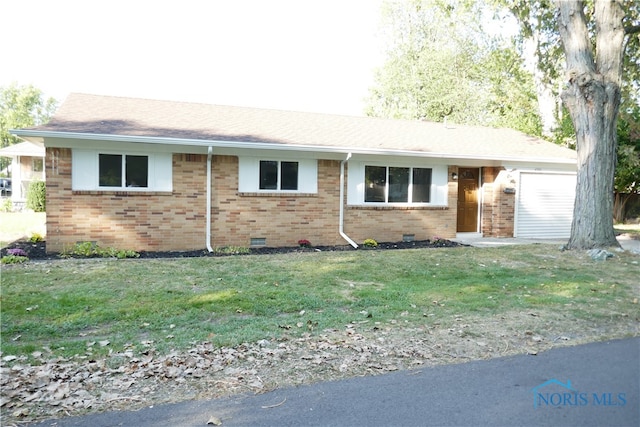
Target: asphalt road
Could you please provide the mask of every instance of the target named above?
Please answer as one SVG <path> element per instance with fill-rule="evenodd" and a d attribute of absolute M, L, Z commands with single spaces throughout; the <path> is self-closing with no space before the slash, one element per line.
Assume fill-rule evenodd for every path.
<path fill-rule="evenodd" d="M 640 426 L 640 338 L 629 339 L 554 349 L 537 355 L 516 356 L 454 365 L 432 367 L 279 390 L 259 395 L 246 395 L 227 398 L 157 406 L 134 412 L 115 412 L 43 422 L 40 426 L 205 426 L 215 416 L 224 426 L 524 426 Z"/>

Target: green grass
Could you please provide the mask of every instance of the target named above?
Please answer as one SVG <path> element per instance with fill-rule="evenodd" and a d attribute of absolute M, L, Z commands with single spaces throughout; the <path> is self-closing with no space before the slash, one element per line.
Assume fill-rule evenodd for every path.
<path fill-rule="evenodd" d="M 618 224 L 614 225 L 614 230 L 616 234 L 616 235 L 623 234 L 629 234 L 635 238 L 640 238 L 640 223 L 638 224 Z"/>
<path fill-rule="evenodd" d="M 402 325 L 417 326 L 430 322 L 453 323 L 457 316 L 468 314 L 483 316 L 507 315 L 515 311 L 563 311 L 576 318 L 611 317 L 611 312 L 638 318 L 638 279 L 640 275 L 639 256 L 620 254 L 604 262 L 594 262 L 583 253 L 561 252 L 549 244 L 499 248 L 467 248 L 309 253 L 262 256 L 150 260 L 77 259 L 3 266 L 1 278 L 2 329 L 1 342 L 3 355 L 27 355 L 45 348 L 60 356 L 84 355 L 90 346 L 94 354 L 152 345 L 161 352 L 191 348 L 194 342 L 211 341 L 218 345 L 230 346 L 262 339 L 276 339 L 343 327 L 351 322 L 368 322 L 386 325 L 402 319 Z M 108 346 L 90 345 L 103 340 L 111 342 Z"/>
<path fill-rule="evenodd" d="M 23 238 L 28 238 L 35 233 L 45 236 L 46 232 L 45 225 L 46 217 L 45 213 L 23 212 L 0 212 L 0 247 L 4 247 L 16 240 Z"/>

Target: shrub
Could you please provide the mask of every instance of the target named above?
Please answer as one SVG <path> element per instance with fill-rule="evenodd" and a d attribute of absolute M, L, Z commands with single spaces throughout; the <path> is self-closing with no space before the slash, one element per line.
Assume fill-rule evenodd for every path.
<path fill-rule="evenodd" d="M 35 212 L 45 212 L 46 208 L 46 186 L 45 182 L 41 181 L 33 181 L 29 186 L 27 193 L 27 197 L 26 204 L 27 208 L 31 209 Z"/>
<path fill-rule="evenodd" d="M 13 204 L 11 200 L 12 199 L 5 199 L 0 207 L 0 212 L 11 212 L 13 209 Z"/>
<path fill-rule="evenodd" d="M 369 238 L 370 239 L 365 239 L 363 243 L 364 246 L 370 248 L 374 248 L 378 246 L 378 244 L 376 240 Z"/>
<path fill-rule="evenodd" d="M 7 255 L 3 257 L 2 256 L 1 263 L 4 264 L 12 264 L 28 262 L 29 258 L 25 256 Z"/>
<path fill-rule="evenodd" d="M 33 233 L 30 237 L 29 240 L 31 243 L 36 243 L 41 242 L 45 239 L 44 238 L 41 234 L 37 233 Z"/>
<path fill-rule="evenodd" d="M 17 248 L 7 250 L 7 255 L 1 258 L 2 264 L 10 264 L 23 263 L 29 260 L 28 255 L 23 249 Z"/>
<path fill-rule="evenodd" d="M 433 244 L 438 245 L 446 245 L 447 241 L 446 239 L 436 236 L 434 236 L 432 242 Z"/>
<path fill-rule="evenodd" d="M 223 247 L 215 247 L 213 253 L 219 255 L 229 255 L 246 254 L 251 253 L 249 249 L 245 247 L 235 246 L 227 246 Z"/>
<path fill-rule="evenodd" d="M 312 246 L 310 241 L 306 239 L 302 239 L 298 241 L 298 245 L 303 248 L 311 248 L 311 246 Z"/>
<path fill-rule="evenodd" d="M 29 255 L 22 249 L 18 248 L 12 248 L 14 249 L 9 249 L 7 250 L 7 254 L 10 255 L 26 257 Z"/>
<path fill-rule="evenodd" d="M 92 242 L 79 242 L 72 249 L 63 251 L 62 256 L 65 257 L 87 257 L 116 258 L 120 259 L 129 258 L 137 258 L 141 255 L 137 252 L 132 250 L 125 250 L 108 247 L 104 248 L 99 246 Z"/>

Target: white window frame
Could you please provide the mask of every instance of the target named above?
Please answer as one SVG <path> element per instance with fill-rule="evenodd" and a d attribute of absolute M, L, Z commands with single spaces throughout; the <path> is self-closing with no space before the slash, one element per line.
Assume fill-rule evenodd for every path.
<path fill-rule="evenodd" d="M 262 157 L 244 157 L 239 157 L 238 180 L 238 191 L 242 193 L 273 193 L 294 194 L 298 193 L 311 194 L 315 194 L 318 192 L 317 163 L 317 159 L 297 159 Z M 298 162 L 298 190 L 280 190 L 280 162 Z M 278 180 L 277 189 L 260 189 L 260 161 L 278 161 Z"/>
<path fill-rule="evenodd" d="M 419 169 L 430 170 L 432 179 L 433 172 L 432 168 L 426 167 L 408 167 L 389 166 L 365 165 L 365 186 L 366 184 L 366 171 L 367 167 L 384 168 L 385 172 L 384 202 L 375 202 L 366 200 L 366 188 L 365 191 L 365 197 L 364 204 L 379 203 L 391 204 L 395 203 L 408 204 L 419 204 L 413 202 L 413 187 L 414 169 Z M 407 195 L 407 202 L 390 202 L 389 199 L 391 195 L 391 179 L 390 170 L 392 168 L 408 170 Z M 418 202 L 423 204 L 431 202 Z M 431 199 L 431 195 L 429 191 L 429 199 Z M 429 189 L 431 187 L 431 183 L 429 183 Z"/>
<path fill-rule="evenodd" d="M 295 161 L 285 160 L 260 160 L 259 163 L 261 169 L 261 163 L 266 162 L 276 162 L 276 189 L 261 188 L 260 191 L 297 191 L 300 186 L 299 177 L 299 170 L 300 166 L 299 162 Z M 297 167 L 298 172 L 296 178 L 296 189 L 283 189 L 282 186 L 283 185 L 282 178 L 282 163 L 295 163 Z"/>
<path fill-rule="evenodd" d="M 138 188 L 147 190 L 149 187 L 150 166 L 150 162 L 149 155 L 141 154 L 134 156 L 139 157 L 145 157 L 147 160 L 147 186 L 129 186 L 126 184 L 127 178 L 127 158 L 135 155 L 129 154 L 120 154 L 104 153 L 100 152 L 98 156 L 100 162 L 100 156 L 104 155 L 115 156 L 119 156 L 121 165 L 120 181 L 123 185 L 118 186 L 100 185 L 100 163 L 98 169 L 99 180 L 98 184 L 101 189 L 110 190 L 121 190 L 125 188 Z"/>
<path fill-rule="evenodd" d="M 357 206 L 368 206 L 372 207 L 383 206 L 441 207 L 447 206 L 448 200 L 448 169 L 446 165 L 434 164 L 420 164 L 399 162 L 357 161 L 351 160 L 348 165 L 348 185 L 347 204 Z M 390 167 L 410 168 L 410 179 L 412 179 L 412 172 L 413 168 L 431 169 L 430 202 L 422 202 L 418 203 L 408 202 L 365 202 L 365 166 L 387 167 L 387 175 Z M 388 188 L 385 195 L 386 200 L 388 200 Z M 387 179 L 387 188 L 389 184 L 389 180 Z M 411 187 L 409 191 L 411 195 Z"/>
<path fill-rule="evenodd" d="M 172 153 L 154 153 L 131 151 L 94 150 L 72 149 L 72 190 L 77 191 L 106 191 L 133 192 L 172 192 Z M 100 154 L 119 155 L 123 156 L 123 168 L 125 165 L 125 156 L 144 156 L 148 158 L 148 176 L 147 187 L 126 187 L 126 183 L 123 175 L 122 186 L 99 186 L 99 158 Z M 124 176 L 126 169 L 123 169 Z"/>

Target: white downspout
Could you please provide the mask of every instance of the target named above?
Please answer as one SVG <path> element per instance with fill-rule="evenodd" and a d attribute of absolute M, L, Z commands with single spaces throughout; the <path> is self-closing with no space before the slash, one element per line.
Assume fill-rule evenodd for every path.
<path fill-rule="evenodd" d="M 358 248 L 358 244 L 356 243 L 349 237 L 344 233 L 344 167 L 346 163 L 351 157 L 353 153 L 348 153 L 348 154 L 345 160 L 341 161 L 340 166 L 340 189 L 339 196 L 340 200 L 339 219 L 339 232 L 342 237 L 354 248 Z"/>
<path fill-rule="evenodd" d="M 213 249 L 211 245 L 211 195 L 212 191 L 211 176 L 211 166 L 213 147 L 209 145 L 208 149 L 207 160 L 207 173 L 206 196 L 206 246 L 209 253 L 213 252 Z"/>

